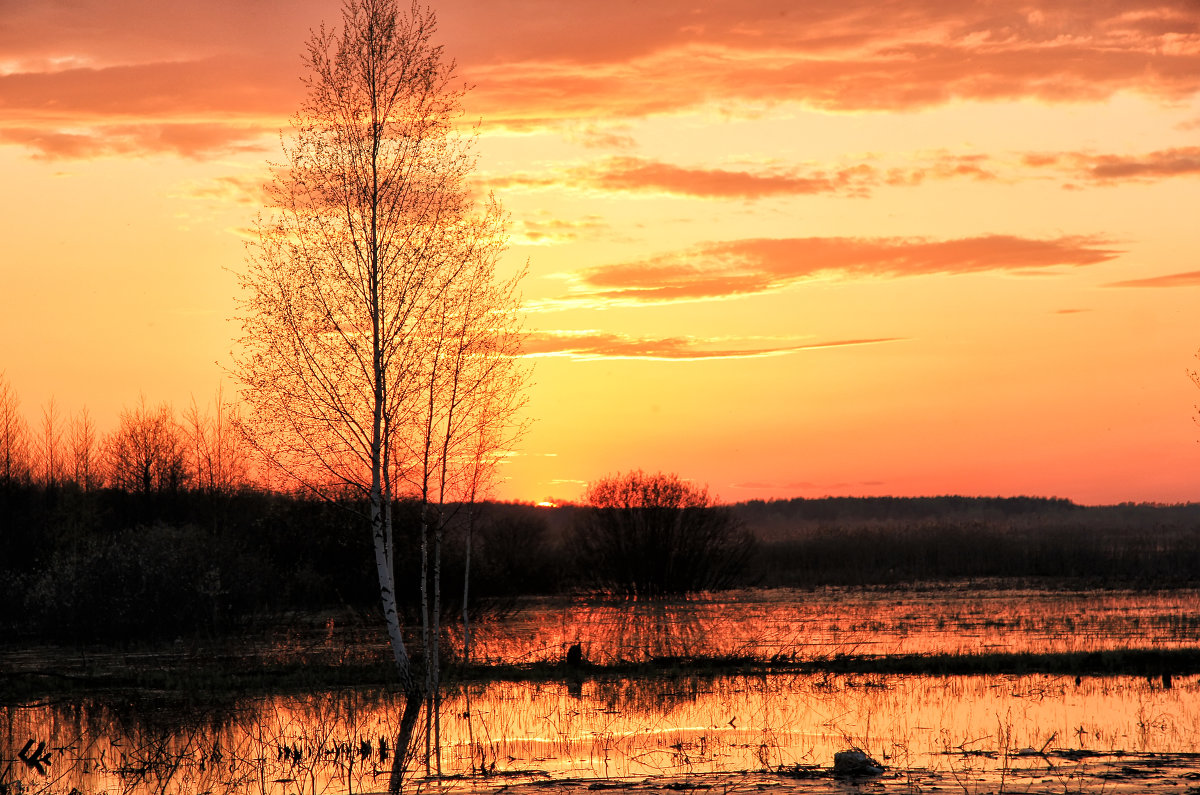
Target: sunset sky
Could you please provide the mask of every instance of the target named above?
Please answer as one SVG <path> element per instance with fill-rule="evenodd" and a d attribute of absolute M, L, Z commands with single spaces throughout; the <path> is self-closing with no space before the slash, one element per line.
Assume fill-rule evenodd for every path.
<path fill-rule="evenodd" d="M 465 103 L 469 122 L 480 122 L 477 177 L 512 213 L 509 271 L 527 262 L 528 352 L 536 361 L 527 414 L 535 420 L 496 493 L 506 499 L 578 498 L 586 481 L 629 468 L 672 471 L 708 487 L 723 500 L 821 495 L 1042 495 L 1093 503 L 1200 500 L 1200 392 L 1188 377 L 1200 345 L 1200 3 L 1070 0 L 1031 2 L 828 0 L 773 2 L 453 0 L 436 3 L 442 42 L 472 89 Z M 300 55 L 311 27 L 340 20 L 338 0 L 0 0 L 0 367 L 33 424 L 51 396 L 68 416 L 86 406 L 103 430 L 136 401 L 207 401 L 226 378 L 244 237 L 262 203 L 259 188 L 302 95 Z"/>

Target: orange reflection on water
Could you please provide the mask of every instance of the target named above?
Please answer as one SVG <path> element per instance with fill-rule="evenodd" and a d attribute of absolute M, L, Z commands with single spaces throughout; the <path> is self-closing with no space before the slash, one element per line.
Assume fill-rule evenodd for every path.
<path fill-rule="evenodd" d="M 590 602 L 555 599 L 528 599 L 516 616 L 478 628 L 472 640 L 472 660 L 482 662 L 561 660 L 569 646 L 578 642 L 591 662 L 639 661 L 664 657 L 719 656 L 801 659 L 848 654 L 862 654 L 1092 651 L 1141 646 L 1160 648 L 1200 645 L 1199 592 L 1014 590 L 994 589 L 965 584 L 954 587 L 865 589 L 828 588 L 811 591 L 780 589 L 727 592 L 683 600 Z"/>
<path fill-rule="evenodd" d="M 829 765 L 835 752 L 856 745 L 892 767 L 984 772 L 1020 765 L 1035 770 L 1054 764 L 1036 752 L 1045 749 L 1171 753 L 1200 751 L 1200 687 L 1195 678 L 1175 679 L 1173 689 L 1138 678 L 1005 677 L 835 676 L 778 674 L 703 679 L 681 676 L 634 680 L 598 677 L 568 682 L 474 684 L 446 694 L 442 718 L 442 769 L 445 774 L 574 777 L 616 777 L 763 769 L 800 764 Z M 515 616 L 477 628 L 473 661 L 560 660 L 570 644 L 579 642 L 592 662 L 711 655 L 805 658 L 842 654 L 1096 650 L 1126 647 L 1173 647 L 1200 644 L 1195 591 L 1105 592 L 1007 591 L 964 585 L 951 588 L 739 592 L 677 601 L 587 603 L 568 600 L 529 600 Z M 0 708 L 0 784 L 37 793 L 244 793 L 271 794 L 380 791 L 386 788 L 400 707 L 393 694 L 351 691 L 243 700 L 217 707 L 139 695 L 137 701 L 38 704 Z M 286 659 L 367 660 L 386 655 L 386 647 L 360 629 L 338 630 L 331 624 L 316 637 L 270 652 Z M 52 762 L 39 769 L 19 757 L 28 743 L 50 749 Z M 37 659 L 9 656 L 13 670 L 44 665 Z M 67 670 L 65 659 L 47 667 Z"/>
<path fill-rule="evenodd" d="M 769 675 L 709 679 L 599 680 L 570 683 L 497 683 L 473 686 L 447 695 L 442 719 L 443 773 L 468 775 L 481 771 L 520 778 L 619 777 L 764 769 L 799 764 L 829 765 L 835 752 L 856 745 L 891 767 L 954 771 L 1053 764 L 1031 751 L 1053 749 L 1163 753 L 1200 750 L 1200 686 L 1193 677 L 1169 689 L 1132 677 L 1090 678 L 1077 685 L 1069 677 L 872 677 Z M 250 700 L 220 710 L 191 710 L 181 705 L 42 705 L 0 708 L 0 758 L 13 759 L 28 739 L 45 742 L 55 753 L 45 776 L 18 763 L 13 770 L 27 792 L 181 793 L 348 793 L 386 789 L 390 750 L 380 746 L 395 734 L 400 701 L 390 695 L 349 692 Z"/>

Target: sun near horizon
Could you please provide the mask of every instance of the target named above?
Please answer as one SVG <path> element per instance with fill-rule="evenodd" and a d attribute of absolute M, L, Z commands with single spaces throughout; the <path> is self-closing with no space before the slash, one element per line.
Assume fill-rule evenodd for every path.
<path fill-rule="evenodd" d="M 1200 281 L 1200 9 L 1190 2 L 980 4 L 931 0 L 900 5 L 658 2 L 648 6 L 485 4 L 437 2 L 441 41 L 467 84 L 464 125 L 478 124 L 476 181 L 512 214 L 508 272 L 526 265 L 526 352 L 536 363 L 526 414 L 535 422 L 504 466 L 496 498 L 529 501 L 578 500 L 586 483 L 620 470 L 668 471 L 707 486 L 724 501 L 830 495 L 1035 495 L 1093 503 L 1200 501 L 1200 428 L 1196 424 Z M 137 2 L 11 3 L 0 26 L 0 164 L 4 245 L 0 366 L 33 426 L 51 397 L 67 417 L 86 407 L 102 432 L 141 397 L 182 408 L 226 385 L 244 237 L 262 203 L 260 189 L 302 95 L 300 55 L 310 27 L 338 20 L 339 2 Z"/>

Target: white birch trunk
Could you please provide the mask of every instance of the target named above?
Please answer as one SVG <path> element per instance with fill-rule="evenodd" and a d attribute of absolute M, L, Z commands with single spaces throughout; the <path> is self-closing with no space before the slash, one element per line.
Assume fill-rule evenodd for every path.
<path fill-rule="evenodd" d="M 463 661 L 465 667 L 470 665 L 470 653 L 471 631 L 468 606 L 471 557 L 471 551 L 474 523 L 474 508 L 473 501 L 468 506 L 467 526 L 465 544 L 464 579 L 463 580 L 462 603 L 463 641 Z"/>
<path fill-rule="evenodd" d="M 443 517 L 439 506 L 434 533 L 434 573 L 433 580 L 434 596 L 432 614 L 432 635 L 431 639 L 432 679 L 431 686 L 435 767 L 438 776 L 441 776 L 440 729 L 440 601 L 442 528 Z"/>
<path fill-rule="evenodd" d="M 412 673 L 411 662 L 404 643 L 398 612 L 394 579 L 387 540 L 381 494 L 373 493 L 371 501 L 371 519 L 374 532 L 374 546 L 381 601 L 388 635 L 393 652 L 393 656 L 403 689 L 407 692 L 412 686 Z"/>

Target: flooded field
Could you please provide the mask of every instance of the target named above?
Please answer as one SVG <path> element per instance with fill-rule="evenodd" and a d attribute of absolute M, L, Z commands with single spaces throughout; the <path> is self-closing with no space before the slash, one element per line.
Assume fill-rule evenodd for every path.
<path fill-rule="evenodd" d="M 1052 776 L 1082 775 L 1085 763 L 1120 761 L 1122 767 L 1200 749 L 1200 687 L 1193 679 L 1168 689 L 1140 678 L 1119 677 L 1076 680 L 1065 677 L 868 677 L 770 675 L 648 681 L 604 680 L 575 683 L 495 683 L 451 691 L 443 705 L 441 768 L 453 788 L 467 783 L 594 779 L 635 781 L 651 777 L 705 776 L 733 771 L 813 773 L 816 767 L 828 768 L 836 751 L 858 747 L 894 771 L 985 780 L 1018 770 Z M 351 691 L 245 700 L 220 710 L 200 710 L 150 696 L 132 703 L 106 703 L 102 698 L 71 704 L 38 704 L 0 709 L 0 745 L 6 748 L 9 782 L 21 780 L 21 791 L 48 793 L 343 793 L 385 790 L 401 704 L 389 695 Z M 23 747 L 27 758 L 45 758 L 41 770 L 20 760 Z"/>
<path fill-rule="evenodd" d="M 734 591 L 682 601 L 618 601 L 601 603 L 530 600 L 514 617 L 486 626 L 472 641 L 473 660 L 500 662 L 561 659 L 568 645 L 579 643 L 592 662 L 640 661 L 658 657 L 718 656 L 801 659 L 849 654 L 872 654 L 1098 651 L 1129 647 L 1178 648 L 1200 645 L 1200 593 L 1194 590 L 1146 591 L 1102 591 L 1016 590 L 961 584 L 943 587 L 862 589 L 830 588 L 808 591 L 785 589 Z"/>
<path fill-rule="evenodd" d="M 892 791 L 1186 791 L 1200 780 L 1200 678 L 1126 676 L 859 676 L 783 673 L 710 677 L 676 675 L 623 680 L 592 669 L 566 681 L 474 683 L 452 687 L 443 701 L 441 733 L 428 769 L 418 763 L 415 782 L 462 792 L 484 788 L 718 788 L 725 792 L 758 785 L 798 792 L 830 792 L 833 754 L 858 747 L 888 769 L 874 784 Z M 567 644 L 579 642 L 592 662 L 735 653 L 763 658 L 927 652 L 1094 650 L 1133 647 L 1181 647 L 1199 642 L 1196 593 L 1009 591 L 953 588 L 868 592 L 843 591 L 746 593 L 671 603 L 534 603 L 534 609 L 482 627 L 475 641 L 479 660 L 560 659 Z M 400 712 L 399 699 L 390 692 L 346 689 L 333 692 L 217 699 L 147 692 L 42 700 L 0 707 L 0 793 L 254 793 L 267 794 L 377 792 L 386 789 Z M 370 643 L 350 650 L 334 624 L 290 649 L 312 655 L 372 656 L 380 650 Z M 29 651 L 10 649 L 0 655 L 0 671 L 47 663 Z"/>

